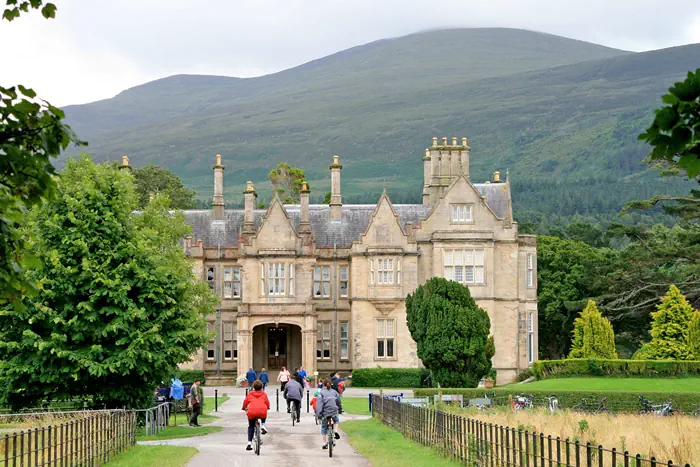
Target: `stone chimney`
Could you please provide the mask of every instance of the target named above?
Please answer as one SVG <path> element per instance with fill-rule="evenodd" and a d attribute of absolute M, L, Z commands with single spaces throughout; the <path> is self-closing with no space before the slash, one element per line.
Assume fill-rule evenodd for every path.
<path fill-rule="evenodd" d="M 243 231 L 250 233 L 254 232 L 254 211 L 256 203 L 257 194 L 254 187 L 253 183 L 248 180 L 246 188 L 243 193 L 244 193 L 244 220 Z"/>
<path fill-rule="evenodd" d="M 216 159 L 216 163 L 213 167 L 214 173 L 214 186 L 213 209 L 213 220 L 224 220 L 224 207 L 223 184 L 223 175 L 224 167 L 222 164 L 221 154 L 217 154 Z"/>
<path fill-rule="evenodd" d="M 431 172 L 432 167 L 431 162 L 431 153 L 429 147 L 425 151 L 425 156 L 423 157 L 424 171 L 423 201 L 423 205 L 430 205 L 430 194 Z M 433 138 L 433 143 L 436 145 L 437 138 Z"/>
<path fill-rule="evenodd" d="M 119 169 L 125 169 L 132 170 L 132 168 L 129 164 L 129 157 L 125 155 L 126 156 L 122 156 L 122 163 L 119 167 Z"/>
<path fill-rule="evenodd" d="M 331 193 L 330 210 L 331 208 L 330 217 L 331 221 L 340 221 L 342 217 L 341 182 L 341 172 L 342 166 L 339 162 L 339 155 L 333 155 L 333 164 L 329 166 L 331 173 Z"/>
<path fill-rule="evenodd" d="M 500 171 L 495 171 L 493 175 L 493 183 L 502 183 L 502 181 L 500 177 Z"/>
<path fill-rule="evenodd" d="M 309 211 L 309 206 L 310 190 L 306 181 L 303 181 L 300 193 L 300 232 L 310 232 Z"/>
<path fill-rule="evenodd" d="M 423 205 L 435 205 L 440 196 L 444 193 L 451 183 L 462 174 L 469 180 L 469 152 L 471 148 L 467 144 L 467 137 L 461 137 L 461 146 L 459 143 L 460 139 L 456 137 L 451 138 L 451 146 L 447 137 L 441 137 L 442 145 L 437 137 L 432 137 L 432 144 L 427 150 L 423 158 L 424 168 Z"/>

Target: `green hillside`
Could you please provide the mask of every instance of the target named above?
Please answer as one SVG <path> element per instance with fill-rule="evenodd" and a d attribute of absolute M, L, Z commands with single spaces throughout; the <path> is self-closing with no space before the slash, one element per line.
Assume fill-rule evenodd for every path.
<path fill-rule="evenodd" d="M 700 44 L 635 54 L 544 34 L 504 29 L 468 29 L 430 32 L 367 44 L 270 76 L 248 79 L 200 76 L 174 76 L 128 90 L 112 99 L 66 109 L 69 122 L 90 143 L 89 152 L 98 159 L 115 158 L 127 153 L 135 165 L 154 163 L 170 168 L 203 197 L 212 195 L 211 163 L 216 152 L 224 155 L 227 200 L 238 201 L 245 180 L 263 182 L 269 170 L 283 159 L 305 169 L 318 196 L 329 187 L 327 168 L 332 154 L 340 154 L 343 165 L 343 190 L 348 199 L 378 195 L 385 183 L 394 199 L 418 201 L 422 182 L 421 156 L 432 136 L 468 136 L 472 150 L 472 179 L 484 180 L 495 170 L 509 168 L 515 185 L 515 208 L 562 215 L 615 212 L 624 202 L 665 188 L 640 162 L 647 151 L 635 138 L 648 124 L 661 95 L 671 84 L 699 65 Z M 686 189 L 676 181 L 672 190 Z"/>

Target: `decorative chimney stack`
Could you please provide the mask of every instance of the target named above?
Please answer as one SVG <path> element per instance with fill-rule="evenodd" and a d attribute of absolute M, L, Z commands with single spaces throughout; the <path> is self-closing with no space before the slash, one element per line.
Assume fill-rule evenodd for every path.
<path fill-rule="evenodd" d="M 455 179 L 463 174 L 469 180 L 469 152 L 471 148 L 467 144 L 467 137 L 462 137 L 460 146 L 458 137 L 452 137 L 450 145 L 447 137 L 441 137 L 442 145 L 436 137 L 432 137 L 432 146 L 427 149 L 424 158 L 424 172 L 423 205 L 434 205 L 438 199 Z"/>
<path fill-rule="evenodd" d="M 254 211 L 256 202 L 257 194 L 254 187 L 253 183 L 248 180 L 246 188 L 243 192 L 244 194 L 244 221 L 243 230 L 244 232 L 253 233 L 254 231 Z"/>
<path fill-rule="evenodd" d="M 129 164 L 129 157 L 125 155 L 126 156 L 122 156 L 122 163 L 119 167 L 119 169 L 125 169 L 132 170 L 132 168 Z"/>
<path fill-rule="evenodd" d="M 495 171 L 493 175 L 493 183 L 502 183 L 502 181 L 500 177 L 500 171 Z"/>
<path fill-rule="evenodd" d="M 339 162 L 339 155 L 333 155 L 333 164 L 329 166 L 331 173 L 331 193 L 330 210 L 331 208 L 330 217 L 331 221 L 340 221 L 342 217 L 341 181 L 341 172 L 342 166 Z"/>
<path fill-rule="evenodd" d="M 222 164 L 222 158 L 220 154 L 216 154 L 216 163 L 213 167 L 214 173 L 214 185 L 213 208 L 213 220 L 224 220 L 224 207 L 223 184 L 223 172 L 225 168 Z"/>
<path fill-rule="evenodd" d="M 300 192 L 300 232 L 310 232 L 309 211 L 309 206 L 310 190 L 306 181 L 302 181 L 302 186 Z"/>
<path fill-rule="evenodd" d="M 424 205 L 430 205 L 430 194 L 431 172 L 431 153 L 430 148 L 426 148 L 425 152 L 425 156 L 423 157 L 424 173 L 423 200 Z M 437 143 L 437 138 L 433 138 L 433 144 L 436 145 Z"/>

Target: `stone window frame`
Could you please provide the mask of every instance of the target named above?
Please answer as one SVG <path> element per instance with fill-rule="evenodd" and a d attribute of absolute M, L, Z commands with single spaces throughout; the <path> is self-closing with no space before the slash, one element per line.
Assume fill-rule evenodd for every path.
<path fill-rule="evenodd" d="M 208 342 L 205 355 L 205 360 L 208 362 L 212 362 L 216 361 L 216 345 L 217 341 L 216 328 L 216 322 L 210 321 L 208 324 L 208 332 L 210 336 Z"/>
<path fill-rule="evenodd" d="M 332 361 L 332 350 L 331 346 L 332 338 L 332 320 L 318 320 L 317 325 L 316 357 L 317 361 Z M 324 356 L 327 349 L 328 356 Z M 327 329 L 327 338 L 324 333 Z"/>
<path fill-rule="evenodd" d="M 294 297 L 295 293 L 295 272 L 296 266 L 294 262 L 284 261 L 266 261 L 260 263 L 260 282 L 261 286 L 260 295 L 264 297 Z M 283 284 L 284 290 L 271 293 L 269 291 L 270 280 L 282 280 L 279 283 Z M 274 277 L 270 277 L 271 266 L 274 273 Z"/>
<path fill-rule="evenodd" d="M 394 318 L 375 318 L 375 335 L 374 356 L 374 360 L 379 361 L 387 361 L 398 360 L 397 351 L 397 320 Z M 387 323 L 392 321 L 392 327 L 391 336 L 387 336 Z M 379 356 L 379 343 L 383 341 L 383 356 Z M 388 356 L 389 342 L 391 341 L 392 356 Z M 380 323 L 381 321 L 383 332 L 379 333 Z"/>
<path fill-rule="evenodd" d="M 223 321 L 222 323 L 223 357 L 222 361 L 237 361 L 238 358 L 236 321 Z M 231 357 L 226 356 L 227 352 L 231 352 Z"/>
<path fill-rule="evenodd" d="M 528 342 L 527 346 L 528 352 L 528 363 L 530 364 L 534 363 L 536 351 L 535 347 L 534 324 L 534 312 L 530 311 L 527 316 L 527 338 Z"/>
<path fill-rule="evenodd" d="M 339 266 L 338 289 L 338 293 L 340 298 L 348 298 L 350 289 L 350 268 L 349 264 L 341 264 Z M 343 279 L 343 269 L 346 273 L 345 279 Z M 345 292 L 343 295 L 343 284 L 345 284 Z"/>
<path fill-rule="evenodd" d="M 333 291 L 332 282 L 331 264 L 317 264 L 313 266 L 312 277 L 312 299 L 331 299 Z M 327 283 L 328 293 L 324 294 L 324 287 Z M 324 278 L 324 270 L 327 270 L 327 279 Z M 317 269 L 319 272 L 319 276 L 316 275 Z M 319 294 L 315 293 L 317 292 L 317 283 L 318 285 L 318 290 Z"/>
<path fill-rule="evenodd" d="M 527 253 L 526 258 L 526 284 L 527 288 L 535 288 L 536 284 L 535 271 L 535 257 L 534 253 Z"/>
<path fill-rule="evenodd" d="M 350 361 L 350 321 L 340 321 L 338 334 L 339 338 L 339 361 Z M 345 344 L 345 348 L 346 356 L 343 355 L 343 344 Z M 345 337 L 343 337 L 343 328 L 345 325 Z"/>
<path fill-rule="evenodd" d="M 454 203 L 449 205 L 450 207 L 450 224 L 470 224 L 474 223 L 473 216 L 473 204 L 461 203 Z M 465 216 L 462 219 L 462 214 Z"/>
<path fill-rule="evenodd" d="M 486 249 L 469 247 L 470 248 L 447 248 L 443 250 L 443 275 L 446 279 L 454 281 L 467 286 L 481 286 L 486 285 Z M 455 252 L 459 252 L 461 256 L 460 264 L 455 264 Z M 468 272 L 468 268 L 472 268 L 472 281 L 467 280 Z M 460 281 L 456 279 L 458 268 L 461 268 L 462 274 Z M 471 262 L 466 260 L 466 252 L 470 252 L 472 258 Z M 478 252 L 481 256 L 481 264 L 478 264 Z M 480 269 L 481 281 L 477 280 Z"/>
<path fill-rule="evenodd" d="M 401 261 L 401 257 L 393 255 L 381 255 L 370 259 L 370 286 L 389 287 L 401 285 L 402 276 Z M 385 275 L 387 278 L 386 283 L 384 279 Z M 392 268 L 387 268 L 390 264 Z M 392 263 L 387 263 L 388 260 Z"/>
<path fill-rule="evenodd" d="M 218 269 L 217 264 L 205 264 L 204 273 L 204 279 L 208 284 L 213 291 L 218 291 L 218 285 L 217 281 L 218 277 L 217 270 Z"/>
<path fill-rule="evenodd" d="M 223 299 L 234 300 L 241 300 L 242 296 L 242 284 L 243 268 L 238 264 L 222 264 L 223 274 L 222 281 L 221 296 Z M 226 285 L 230 282 L 232 293 L 230 297 L 226 297 Z M 231 269 L 231 280 L 226 280 L 227 269 Z M 235 295 L 235 290 L 237 284 L 238 286 L 238 295 Z M 236 270 L 238 273 L 238 279 L 236 279 Z"/>

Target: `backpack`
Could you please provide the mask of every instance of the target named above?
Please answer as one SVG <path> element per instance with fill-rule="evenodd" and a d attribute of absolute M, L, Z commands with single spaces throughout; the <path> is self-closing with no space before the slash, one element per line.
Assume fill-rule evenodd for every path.
<path fill-rule="evenodd" d="M 343 383 L 342 381 L 338 383 L 337 392 L 342 395 L 344 391 L 344 386 L 345 388 L 344 381 Z"/>

